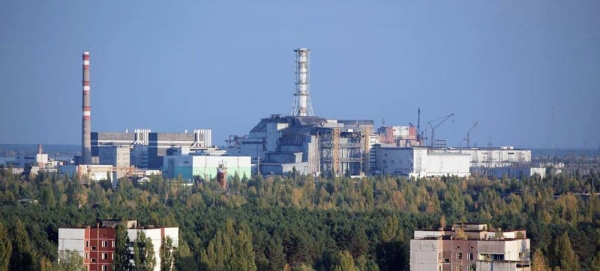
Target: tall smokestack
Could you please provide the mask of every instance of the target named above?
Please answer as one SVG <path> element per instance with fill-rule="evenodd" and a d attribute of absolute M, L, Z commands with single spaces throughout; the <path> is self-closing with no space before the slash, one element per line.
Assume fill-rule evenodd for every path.
<path fill-rule="evenodd" d="M 92 164 L 91 157 L 91 110 L 90 87 L 89 60 L 90 58 L 89 52 L 83 52 L 83 73 L 82 88 L 83 86 L 82 105 L 83 116 L 82 123 L 82 149 L 81 164 Z"/>
<path fill-rule="evenodd" d="M 294 94 L 295 98 L 291 114 L 293 116 L 314 116 L 314 115 L 310 98 L 309 71 L 309 60 L 310 50 L 306 48 L 301 48 L 294 50 L 296 54 L 296 90 Z"/>

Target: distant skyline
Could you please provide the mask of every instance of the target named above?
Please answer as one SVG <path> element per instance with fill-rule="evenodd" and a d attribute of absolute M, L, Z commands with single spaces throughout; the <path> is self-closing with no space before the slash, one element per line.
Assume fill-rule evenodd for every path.
<path fill-rule="evenodd" d="M 600 148 L 600 1 L 511 1 L 485 2 L 477 1 L 447 2 L 401 1 L 362 2 L 306 1 L 299 2 L 275 1 L 188 2 L 134 1 L 0 1 L 0 126 L 0 144 L 81 144 L 81 53 L 89 50 L 91 58 L 92 131 L 123 131 L 146 127 L 158 132 L 181 132 L 198 128 L 212 129 L 213 144 L 224 145 L 229 134 L 246 135 L 259 120 L 273 114 L 288 115 L 293 102 L 294 84 L 294 48 L 305 47 L 311 49 L 311 99 L 316 116 L 338 119 L 373 119 L 376 125 L 406 125 L 417 122 L 417 108 L 421 108 L 421 128 L 429 121 L 455 112 L 454 122 L 448 121 L 436 130 L 436 139 L 446 139 L 449 145 L 458 147 L 475 120 L 480 122 L 471 134 L 472 146 L 509 145 L 520 147 L 593 148 Z"/>

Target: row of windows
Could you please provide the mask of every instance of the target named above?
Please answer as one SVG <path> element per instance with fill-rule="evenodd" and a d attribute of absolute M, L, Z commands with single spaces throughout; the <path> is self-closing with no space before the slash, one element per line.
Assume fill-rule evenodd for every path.
<path fill-rule="evenodd" d="M 465 253 L 467 254 L 466 257 L 467 255 L 467 260 L 471 260 L 475 259 L 473 257 L 473 253 Z M 463 258 L 463 253 L 460 253 L 460 252 L 456 254 L 456 258 L 460 260 L 461 259 Z"/>
<path fill-rule="evenodd" d="M 101 259 L 106 260 L 104 259 L 108 259 L 109 255 L 110 254 L 111 259 L 114 260 L 114 253 L 104 253 L 100 253 Z M 89 259 L 89 256 L 87 252 L 85 253 L 84 254 L 84 259 Z M 96 258 L 91 258 L 91 262 L 96 262 Z M 96 253 L 89 253 L 92 254 L 94 256 L 96 256 Z"/>
<path fill-rule="evenodd" d="M 108 247 L 109 244 L 108 241 L 101 241 L 101 247 Z M 86 240 L 85 245 L 85 247 L 89 247 L 90 243 L 88 240 Z M 115 248 L 115 241 L 111 241 L 111 247 Z M 96 248 L 96 246 L 92 246 L 92 250 L 95 250 Z"/>

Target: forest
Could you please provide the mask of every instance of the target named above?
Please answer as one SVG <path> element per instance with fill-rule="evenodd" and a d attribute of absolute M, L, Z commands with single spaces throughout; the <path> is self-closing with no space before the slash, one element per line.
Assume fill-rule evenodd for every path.
<path fill-rule="evenodd" d="M 319 177 L 292 172 L 285 176 L 234 176 L 225 192 L 214 181 L 187 183 L 180 178 L 169 180 L 154 175 L 144 182 L 122 178 L 115 187 L 108 181 L 87 183 L 53 173 L 30 174 L 26 176 L 16 175 L 8 168 L 0 167 L 0 270 L 61 270 L 57 248 L 58 228 L 91 225 L 102 219 L 137 219 L 141 225 L 178 226 L 180 241 L 173 257 L 175 270 L 409 270 L 409 242 L 415 229 L 438 229 L 441 224 L 475 222 L 505 229 L 526 229 L 531 242 L 533 270 L 600 270 L 600 201 L 595 193 L 600 187 L 600 175 L 596 172 L 583 176 L 577 173 L 541 178 L 537 176 L 521 179 L 492 179 L 474 176 L 467 178 L 452 177 L 409 179 L 402 177 L 384 176 L 355 178 L 325 174 Z"/>

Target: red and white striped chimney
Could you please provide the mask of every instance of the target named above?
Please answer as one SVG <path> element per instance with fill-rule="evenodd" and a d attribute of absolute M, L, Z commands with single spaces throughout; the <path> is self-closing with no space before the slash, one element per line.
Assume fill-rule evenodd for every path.
<path fill-rule="evenodd" d="M 82 105 L 83 116 L 82 123 L 82 149 L 81 164 L 92 164 L 91 157 L 91 109 L 90 86 L 90 80 L 89 63 L 90 57 L 89 52 L 83 52 L 83 73 L 82 88 L 83 86 Z"/>

